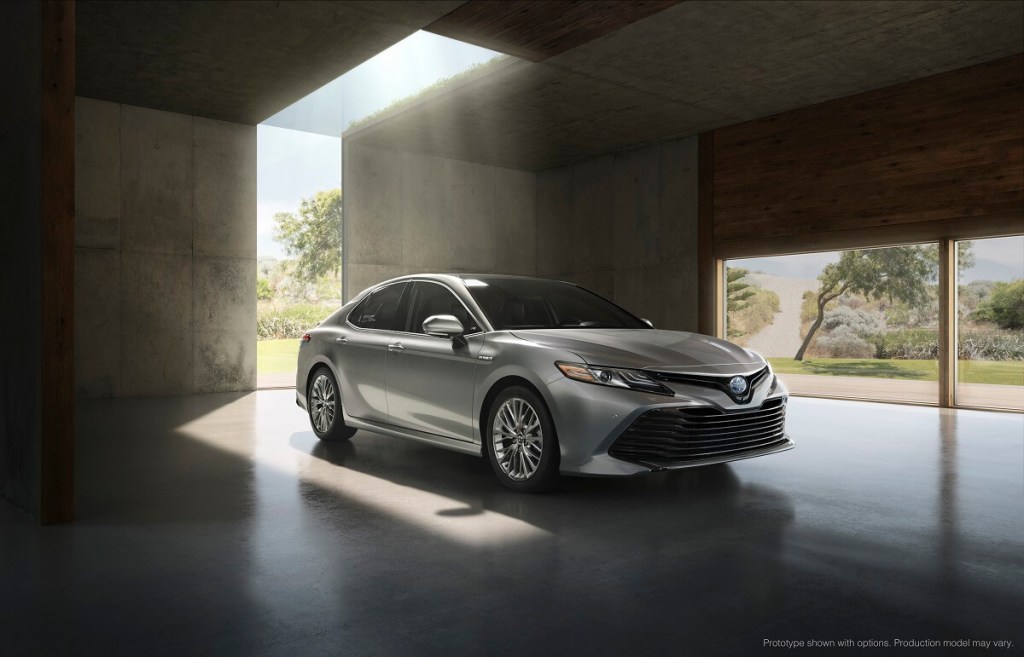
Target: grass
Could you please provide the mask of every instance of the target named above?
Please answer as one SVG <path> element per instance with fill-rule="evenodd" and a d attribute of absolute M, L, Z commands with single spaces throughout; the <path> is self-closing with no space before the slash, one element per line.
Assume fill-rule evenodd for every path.
<path fill-rule="evenodd" d="M 922 381 L 938 381 L 938 366 L 935 360 L 831 359 L 809 359 L 802 362 L 787 358 L 768 358 L 777 373 L 843 376 L 854 376 Z M 959 382 L 1011 385 L 1024 385 L 1024 361 L 960 361 L 959 366 Z"/>
<path fill-rule="evenodd" d="M 257 342 L 257 375 L 292 372 L 296 370 L 297 358 L 300 342 L 298 338 L 292 339 L 262 340 Z"/>
<path fill-rule="evenodd" d="M 987 383 L 1024 386 L 1024 361 L 960 361 L 958 365 L 958 377 L 961 382 L 968 383 Z"/>

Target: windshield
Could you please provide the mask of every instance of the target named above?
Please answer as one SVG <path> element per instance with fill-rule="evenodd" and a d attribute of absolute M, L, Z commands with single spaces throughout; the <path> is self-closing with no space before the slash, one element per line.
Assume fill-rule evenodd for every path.
<path fill-rule="evenodd" d="M 551 280 L 477 277 L 465 280 L 469 292 L 487 316 L 495 330 L 528 329 L 622 328 L 641 329 L 650 328 L 646 323 L 598 295 L 571 284 Z"/>

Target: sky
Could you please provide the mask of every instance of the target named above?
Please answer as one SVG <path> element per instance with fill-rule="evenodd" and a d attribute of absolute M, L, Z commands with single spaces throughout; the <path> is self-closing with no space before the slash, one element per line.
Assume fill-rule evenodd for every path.
<path fill-rule="evenodd" d="M 454 75 L 477 63 L 488 61 L 499 53 L 425 32 L 417 32 L 270 118 L 257 128 L 257 257 L 285 258 L 284 248 L 273 239 L 273 216 L 279 212 L 296 212 L 302 198 L 308 198 L 316 192 L 341 186 L 341 134 L 348 125 L 403 97 L 411 95 L 442 78 Z"/>
<path fill-rule="evenodd" d="M 960 276 L 960 283 L 968 283 L 979 280 L 1007 281 L 1024 278 L 1024 236 L 974 240 L 975 265 Z M 839 252 L 818 253 L 784 256 L 730 260 L 727 264 L 732 267 L 744 267 L 751 271 L 758 271 L 779 276 L 802 279 L 815 279 L 824 266 L 839 259 Z"/>

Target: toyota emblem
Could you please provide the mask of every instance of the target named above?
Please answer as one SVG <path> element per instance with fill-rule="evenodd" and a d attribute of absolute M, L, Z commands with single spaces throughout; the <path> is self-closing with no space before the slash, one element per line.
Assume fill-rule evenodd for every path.
<path fill-rule="evenodd" d="M 734 376 L 729 382 L 728 387 L 733 394 L 739 396 L 747 392 L 748 384 L 745 378 L 740 376 Z"/>

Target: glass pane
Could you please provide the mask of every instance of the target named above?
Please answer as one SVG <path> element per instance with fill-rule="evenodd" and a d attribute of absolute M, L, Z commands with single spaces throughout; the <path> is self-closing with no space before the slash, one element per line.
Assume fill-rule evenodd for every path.
<path fill-rule="evenodd" d="M 938 400 L 938 357 L 937 245 L 929 244 L 733 260 L 726 262 L 727 338 L 765 356 L 793 394 L 936 404 Z"/>
<path fill-rule="evenodd" d="M 958 242 L 959 276 L 957 304 L 958 316 L 958 357 L 956 401 L 957 405 L 1024 410 L 1024 236 Z"/>

